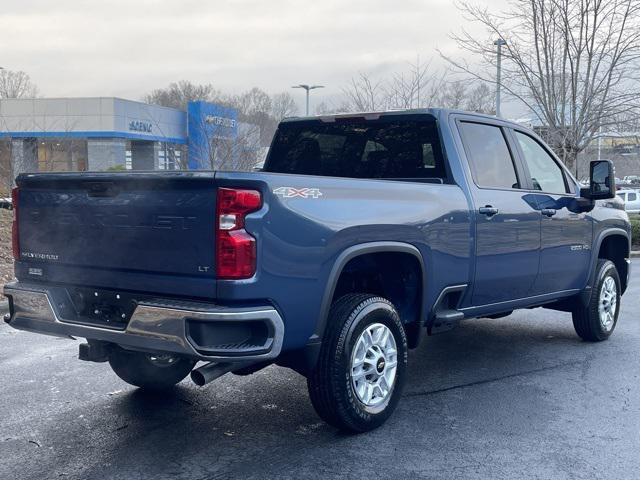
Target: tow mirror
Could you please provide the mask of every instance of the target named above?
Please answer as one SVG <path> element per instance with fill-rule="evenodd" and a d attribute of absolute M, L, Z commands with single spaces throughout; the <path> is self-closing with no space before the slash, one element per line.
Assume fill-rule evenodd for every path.
<path fill-rule="evenodd" d="M 600 199 L 607 199 L 614 198 L 616 194 L 616 190 L 613 163 L 609 160 L 599 160 L 590 162 L 590 186 L 588 190 L 588 198 L 595 200 Z"/>

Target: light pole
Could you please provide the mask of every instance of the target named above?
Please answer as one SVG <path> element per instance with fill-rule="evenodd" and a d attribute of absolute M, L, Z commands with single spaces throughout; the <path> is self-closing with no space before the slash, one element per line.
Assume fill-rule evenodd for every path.
<path fill-rule="evenodd" d="M 498 40 L 494 41 L 494 43 L 497 47 L 497 66 L 496 89 L 496 116 L 499 117 L 501 116 L 501 100 L 500 96 L 501 92 L 501 56 L 502 56 L 501 52 L 502 46 L 506 45 L 506 41 L 500 37 Z"/>
<path fill-rule="evenodd" d="M 602 141 L 601 143 L 602 137 L 602 127 L 600 124 L 598 132 L 598 156 L 597 158 L 599 162 L 601 159 L 601 153 Z"/>
<path fill-rule="evenodd" d="M 322 88 L 324 88 L 324 86 L 320 85 L 315 85 L 301 84 L 299 85 L 294 86 L 291 88 L 301 88 L 305 90 L 306 92 L 306 116 L 309 116 L 309 94 L 310 90 Z"/>

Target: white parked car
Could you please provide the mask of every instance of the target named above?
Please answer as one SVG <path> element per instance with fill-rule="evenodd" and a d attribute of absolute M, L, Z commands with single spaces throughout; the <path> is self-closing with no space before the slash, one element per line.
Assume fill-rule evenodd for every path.
<path fill-rule="evenodd" d="M 617 196 L 622 199 L 625 204 L 625 210 L 629 213 L 640 213 L 640 193 L 636 190 L 628 189 L 617 191 Z"/>

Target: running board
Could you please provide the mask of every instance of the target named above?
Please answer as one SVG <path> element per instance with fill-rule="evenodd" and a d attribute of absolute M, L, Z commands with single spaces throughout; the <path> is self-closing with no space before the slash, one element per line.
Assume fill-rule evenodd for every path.
<path fill-rule="evenodd" d="M 465 316 L 463 312 L 458 309 L 467 286 L 466 284 L 447 286 L 441 292 L 434 304 L 431 315 L 431 320 L 427 325 L 427 329 L 428 335 L 434 335 L 454 329 Z"/>
<path fill-rule="evenodd" d="M 462 311 L 451 309 L 441 310 L 436 313 L 434 321 L 430 329 L 429 335 L 433 335 L 454 329 L 460 321 L 464 319 L 464 314 Z"/>

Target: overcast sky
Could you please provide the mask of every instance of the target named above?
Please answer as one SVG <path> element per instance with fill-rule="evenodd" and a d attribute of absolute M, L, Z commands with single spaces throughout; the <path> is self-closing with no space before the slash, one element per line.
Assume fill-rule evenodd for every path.
<path fill-rule="evenodd" d="M 42 96 L 116 96 L 137 99 L 150 90 L 180 79 L 212 84 L 225 91 L 236 92 L 256 85 L 272 93 L 285 90 L 295 83 L 318 83 L 328 86 L 321 96 L 333 97 L 347 81 L 359 71 L 372 72 L 389 71 L 419 56 L 424 62 L 433 57 L 435 65 L 441 65 L 436 48 L 453 55 L 461 55 L 447 35 L 463 26 L 482 35 L 482 31 L 466 23 L 451 0 L 179 0 L 167 1 L 133 0 L 80 1 L 64 0 L 2 0 L 0 11 L 0 65 L 8 69 L 26 71 L 38 86 Z M 497 10 L 505 7 L 506 0 L 476 0 Z M 291 91 L 302 99 L 302 91 Z"/>

